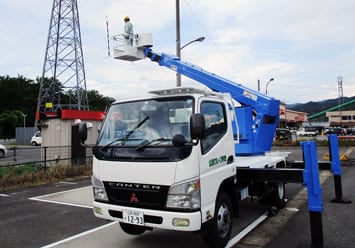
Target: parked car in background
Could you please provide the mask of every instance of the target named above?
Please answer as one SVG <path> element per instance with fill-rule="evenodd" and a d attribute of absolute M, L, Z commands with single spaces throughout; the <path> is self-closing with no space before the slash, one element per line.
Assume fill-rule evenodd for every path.
<path fill-rule="evenodd" d="M 308 128 L 301 128 L 296 132 L 297 136 L 314 136 L 318 135 L 318 131 L 316 129 Z"/>
<path fill-rule="evenodd" d="M 42 140 L 41 133 L 42 132 L 38 131 L 32 136 L 31 141 L 31 145 L 33 146 L 37 146 L 42 144 Z"/>
<path fill-rule="evenodd" d="M 347 128 L 346 131 L 346 135 L 355 135 L 355 128 Z"/>
<path fill-rule="evenodd" d="M 291 140 L 291 131 L 289 129 L 285 128 L 277 128 L 275 134 L 275 140 L 278 141 L 287 141 Z"/>
<path fill-rule="evenodd" d="M 2 158 L 6 156 L 7 152 L 7 150 L 5 146 L 1 144 L 0 145 L 0 158 Z"/>
<path fill-rule="evenodd" d="M 326 129 L 325 129 L 324 133 L 325 135 L 332 134 L 337 134 L 338 136 L 345 135 L 346 133 L 345 129 L 340 127 L 331 127 Z"/>

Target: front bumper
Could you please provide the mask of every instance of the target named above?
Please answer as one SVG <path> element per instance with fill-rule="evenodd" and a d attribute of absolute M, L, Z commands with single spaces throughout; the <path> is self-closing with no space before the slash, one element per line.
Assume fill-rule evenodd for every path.
<path fill-rule="evenodd" d="M 114 205 L 94 201 L 94 212 L 95 216 L 101 218 L 109 220 L 118 221 L 123 221 L 122 216 L 122 211 L 127 210 L 143 212 L 144 214 L 144 225 L 148 227 L 159 228 L 164 229 L 184 231 L 197 231 L 201 229 L 201 211 L 193 212 L 176 212 L 156 210 L 135 208 L 130 207 L 126 207 Z M 184 219 L 189 221 L 189 225 L 181 227 L 173 225 L 173 219 Z"/>

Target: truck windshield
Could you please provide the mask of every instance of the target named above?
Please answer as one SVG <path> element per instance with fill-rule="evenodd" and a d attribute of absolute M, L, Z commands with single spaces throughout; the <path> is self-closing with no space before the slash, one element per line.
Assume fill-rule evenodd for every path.
<path fill-rule="evenodd" d="M 190 141 L 189 118 L 193 110 L 193 97 L 179 97 L 173 98 L 169 98 L 163 98 L 128 102 L 120 103 L 112 105 L 107 114 L 100 133 L 97 144 L 99 146 L 135 146 L 141 148 L 147 146 L 163 146 L 172 145 L 172 137 L 176 134 L 182 134 L 186 141 Z"/>

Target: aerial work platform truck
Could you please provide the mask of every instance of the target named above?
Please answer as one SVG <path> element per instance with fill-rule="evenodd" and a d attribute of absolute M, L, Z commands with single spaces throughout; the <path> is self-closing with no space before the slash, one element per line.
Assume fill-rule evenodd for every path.
<path fill-rule="evenodd" d="M 150 34 L 135 35 L 135 44 L 116 47 L 114 51 L 114 58 L 130 61 L 147 58 L 151 61 L 197 81 L 211 90 L 205 90 L 190 88 L 177 88 L 152 91 L 150 96 L 134 99 L 118 101 L 109 108 L 102 125 L 97 142 L 93 148 L 93 170 L 92 183 L 94 195 L 94 212 L 97 217 L 117 221 L 126 233 L 137 235 L 154 228 L 182 231 L 200 232 L 207 244 L 213 247 L 224 247 L 230 239 L 233 223 L 238 214 L 238 201 L 252 198 L 261 203 L 282 208 L 285 203 L 285 182 L 256 181 L 238 176 L 238 170 L 245 168 L 259 168 L 266 169 L 285 168 L 287 153 L 271 152 L 274 134 L 278 123 L 280 101 L 204 70 L 197 66 L 181 61 L 178 57 L 162 53 L 155 53 L 152 49 L 152 40 Z M 84 122 L 80 128 L 83 142 L 85 140 L 86 128 Z"/>

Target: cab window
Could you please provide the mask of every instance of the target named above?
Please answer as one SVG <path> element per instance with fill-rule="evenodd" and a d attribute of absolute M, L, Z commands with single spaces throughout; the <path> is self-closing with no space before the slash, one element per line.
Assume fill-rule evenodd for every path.
<path fill-rule="evenodd" d="M 206 101 L 201 104 L 201 114 L 203 114 L 205 119 L 206 129 L 206 137 L 201 140 L 202 152 L 204 154 L 208 152 L 211 148 L 217 144 L 219 140 L 223 137 L 226 132 L 227 128 L 226 121 L 226 113 L 224 105 L 222 103 Z"/>

